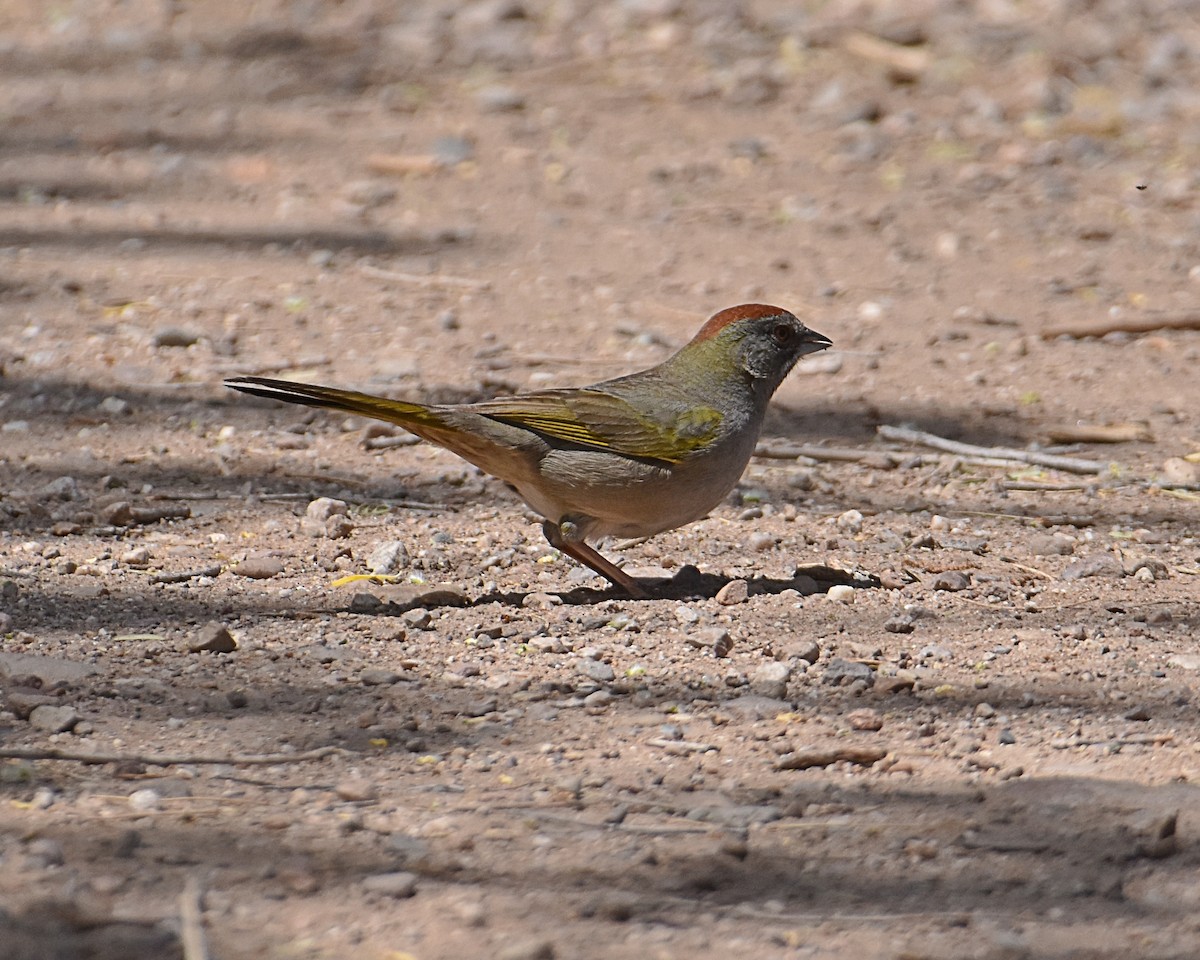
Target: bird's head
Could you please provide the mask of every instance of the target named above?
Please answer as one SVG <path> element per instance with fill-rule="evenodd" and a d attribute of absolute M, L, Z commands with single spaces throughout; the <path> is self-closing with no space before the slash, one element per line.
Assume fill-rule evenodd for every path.
<path fill-rule="evenodd" d="M 711 317 L 674 359 L 688 366 L 707 368 L 723 373 L 740 371 L 769 398 L 801 357 L 831 347 L 832 340 L 809 328 L 790 312 L 779 307 L 762 304 L 743 304 L 722 310 Z"/>

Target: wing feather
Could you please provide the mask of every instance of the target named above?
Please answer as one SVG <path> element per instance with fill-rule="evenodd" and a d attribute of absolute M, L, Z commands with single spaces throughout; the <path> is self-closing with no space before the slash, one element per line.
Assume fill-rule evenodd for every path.
<path fill-rule="evenodd" d="M 718 411 L 710 407 L 691 404 L 678 398 L 660 403 L 663 411 L 651 413 L 613 392 L 594 387 L 574 390 L 548 391 L 511 398 L 504 398 L 471 405 L 473 412 L 538 433 L 549 440 L 587 448 L 607 450 L 627 456 L 670 464 L 679 463 L 710 442 L 722 419 Z"/>

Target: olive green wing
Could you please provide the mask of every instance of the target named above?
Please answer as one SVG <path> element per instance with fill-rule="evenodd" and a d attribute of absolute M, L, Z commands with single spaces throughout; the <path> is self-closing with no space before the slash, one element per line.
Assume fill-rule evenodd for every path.
<path fill-rule="evenodd" d="M 721 413 L 710 407 L 687 402 L 681 398 L 658 397 L 655 404 L 659 409 L 652 412 L 612 392 L 595 388 L 549 391 L 471 404 L 470 411 L 537 433 L 552 442 L 614 452 L 625 456 L 671 464 L 681 462 L 713 441 L 722 421 Z"/>

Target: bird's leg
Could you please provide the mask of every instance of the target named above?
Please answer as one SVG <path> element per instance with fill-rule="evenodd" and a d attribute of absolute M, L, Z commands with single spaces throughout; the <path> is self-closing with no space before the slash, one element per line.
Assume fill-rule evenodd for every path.
<path fill-rule="evenodd" d="M 650 596 L 640 584 L 590 546 L 580 537 L 577 525 L 569 520 L 563 520 L 558 523 L 548 520 L 543 523 L 543 531 L 546 538 L 552 546 L 591 569 L 625 591 L 634 599 L 650 599 Z"/>

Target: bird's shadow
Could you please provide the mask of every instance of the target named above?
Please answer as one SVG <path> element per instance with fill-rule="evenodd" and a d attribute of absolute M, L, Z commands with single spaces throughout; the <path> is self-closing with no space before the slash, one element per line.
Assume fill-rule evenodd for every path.
<path fill-rule="evenodd" d="M 372 587 L 365 595 L 358 595 L 345 612 L 375 615 L 399 615 L 416 608 L 432 609 L 497 604 L 514 607 L 529 606 L 529 591 L 493 591 L 471 598 L 459 588 L 450 586 L 403 584 L 397 586 Z M 805 596 L 827 592 L 833 586 L 843 585 L 858 589 L 880 587 L 880 578 L 862 571 L 849 571 L 821 564 L 799 566 L 791 578 L 746 577 L 747 597 L 779 594 L 788 589 Z M 700 600 L 714 598 L 735 579 L 717 574 L 705 574 L 692 565 L 684 565 L 671 578 L 646 578 L 639 581 L 649 594 L 648 600 Z M 552 605 L 590 606 L 614 600 L 638 602 L 619 588 L 611 586 L 605 589 L 581 588 L 544 594 Z"/>

